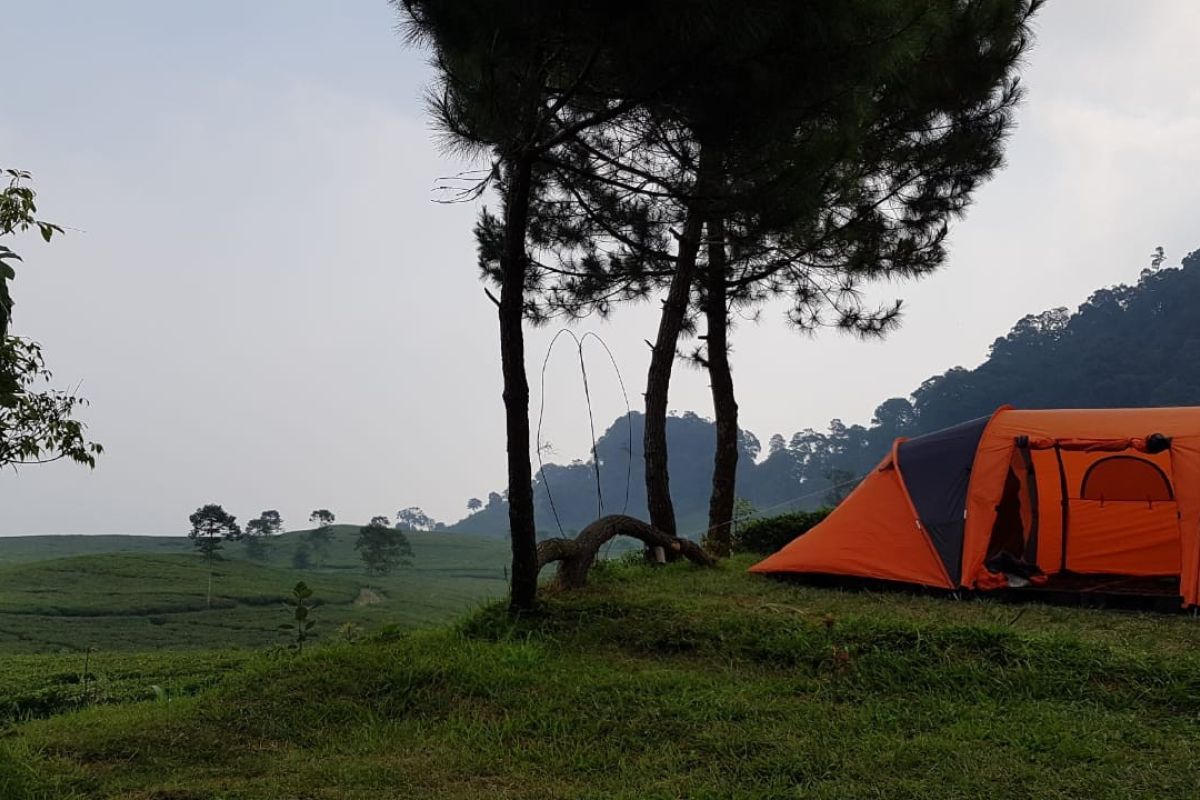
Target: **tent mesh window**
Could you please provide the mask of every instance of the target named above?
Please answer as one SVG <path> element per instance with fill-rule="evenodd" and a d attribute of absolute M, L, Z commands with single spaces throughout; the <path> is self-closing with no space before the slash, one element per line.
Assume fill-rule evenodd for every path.
<path fill-rule="evenodd" d="M 1174 500 L 1173 488 L 1169 479 L 1160 467 L 1152 462 L 1134 456 L 1118 455 L 1101 459 L 1090 466 L 1083 477 L 1080 495 L 1083 500 L 1162 502 Z"/>

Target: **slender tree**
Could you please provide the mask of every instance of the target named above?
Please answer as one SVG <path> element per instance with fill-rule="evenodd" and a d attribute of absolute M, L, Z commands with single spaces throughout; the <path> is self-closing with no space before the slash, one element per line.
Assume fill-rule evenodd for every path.
<path fill-rule="evenodd" d="M 437 521 L 430 517 L 418 507 L 413 506 L 399 510 L 396 515 L 395 525 L 399 530 L 416 531 L 427 531 L 434 530 L 438 525 Z"/>
<path fill-rule="evenodd" d="M 369 524 L 360 528 L 355 545 L 365 565 L 367 574 L 380 576 L 389 574 L 399 567 L 412 564 L 412 551 L 408 541 L 403 532 L 391 526 L 386 516 L 377 516 L 372 518 Z"/>
<path fill-rule="evenodd" d="M 226 540 L 235 541 L 241 538 L 242 532 L 234 516 L 228 513 L 219 504 L 206 504 L 190 515 L 191 530 L 189 534 L 195 548 L 205 557 L 208 567 L 208 583 L 206 597 L 206 607 L 211 608 L 212 587 L 215 561 L 219 556 L 219 551 Z"/>
<path fill-rule="evenodd" d="M 255 560 L 268 561 L 272 544 L 271 537 L 277 535 L 283 531 L 283 522 L 278 510 L 267 510 L 261 512 L 260 516 L 247 522 L 243 538 L 249 557 Z"/>
<path fill-rule="evenodd" d="M 316 526 L 308 534 L 307 539 L 312 551 L 316 556 L 318 566 L 323 566 L 324 561 L 335 534 L 335 529 L 333 525 L 335 521 L 335 514 L 327 509 L 317 509 L 310 514 L 309 521 Z M 306 558 L 309 556 L 306 550 Z"/>

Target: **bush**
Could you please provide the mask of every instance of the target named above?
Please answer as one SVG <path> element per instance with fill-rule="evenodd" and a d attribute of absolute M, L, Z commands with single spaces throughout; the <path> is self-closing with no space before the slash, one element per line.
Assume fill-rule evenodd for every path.
<path fill-rule="evenodd" d="M 769 554 L 776 552 L 798 536 L 806 532 L 825 519 L 833 509 L 828 507 L 809 511 L 803 511 L 756 519 L 735 528 L 733 546 L 736 551 Z"/>

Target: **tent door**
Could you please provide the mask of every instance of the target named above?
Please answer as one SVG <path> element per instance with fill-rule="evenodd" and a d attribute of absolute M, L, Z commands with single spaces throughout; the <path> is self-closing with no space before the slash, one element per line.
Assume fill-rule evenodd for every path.
<path fill-rule="evenodd" d="M 1037 566 L 1038 528 L 1037 483 L 1033 462 L 1028 447 L 1014 447 L 1000 502 L 996 505 L 996 517 L 990 537 L 985 562 L 990 571 L 1027 576 L 1040 572 Z"/>

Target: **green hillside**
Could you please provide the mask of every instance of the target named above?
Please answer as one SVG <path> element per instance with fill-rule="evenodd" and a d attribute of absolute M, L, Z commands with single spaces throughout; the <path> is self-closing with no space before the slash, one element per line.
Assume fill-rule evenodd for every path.
<path fill-rule="evenodd" d="M 1200 779 L 1200 691 L 1198 631 L 1190 618 L 825 590 L 779 583 L 744 573 L 748 560 L 740 558 L 711 571 L 680 563 L 660 570 L 638 565 L 603 565 L 591 590 L 549 596 L 541 613 L 514 623 L 498 605 L 472 614 L 455 627 L 322 646 L 300 657 L 252 659 L 195 696 L 112 704 L 22 724 L 0 743 L 0 796 L 14 800 L 133 798 L 545 798 L 925 798 L 1191 798 Z"/>
<path fill-rule="evenodd" d="M 0 615 L 22 615 L 84 617 L 167 615 L 206 610 L 207 563 L 195 555 L 152 555 L 133 553 L 119 553 L 48 560 L 0 568 Z M 307 572 L 299 576 L 292 571 L 265 567 L 238 560 L 218 560 L 214 562 L 212 609 L 220 609 L 246 605 L 259 606 L 276 601 L 301 576 L 326 603 L 341 604 L 353 602 L 361 583 L 339 576 Z"/>
<path fill-rule="evenodd" d="M 191 543 L 186 537 L 111 535 L 39 535 L 0 537 L 0 566 L 15 563 L 22 563 L 74 556 L 129 552 L 138 553 L 171 554 L 187 553 L 192 550 Z"/>
<path fill-rule="evenodd" d="M 192 542 L 185 536 L 82 535 L 0 536 L 0 566 L 74 556 L 117 553 L 184 554 L 193 552 Z M 417 553 L 418 567 L 424 568 L 431 563 L 447 566 L 452 563 L 489 568 L 504 561 L 507 553 L 507 537 L 443 532 L 407 532 L 407 536 Z M 327 566 L 356 569 L 362 566 L 353 545 L 358 526 L 340 524 L 333 526 L 335 531 Z M 289 566 L 294 552 L 308 537 L 311 531 L 299 530 L 272 537 L 270 564 Z M 246 547 L 237 543 L 227 543 L 221 552 L 225 558 L 239 559 L 247 557 Z"/>
<path fill-rule="evenodd" d="M 384 578 L 365 576 L 347 529 L 339 532 L 320 566 L 305 570 L 290 569 L 291 553 L 306 540 L 303 532 L 277 537 L 269 565 L 245 560 L 242 546 L 228 543 L 215 569 L 212 608 L 206 606 L 208 571 L 204 558 L 187 550 L 159 555 L 160 543 L 141 553 L 127 541 L 138 537 L 102 537 L 118 551 L 26 562 L 36 543 L 56 537 L 32 537 L 10 549 L 19 557 L 0 566 L 0 653 L 79 652 L 87 649 L 140 651 L 161 648 L 266 648 L 280 641 L 277 627 L 282 621 L 281 601 L 296 581 L 303 580 L 314 590 L 324 630 L 331 631 L 348 622 L 367 630 L 390 624 L 406 628 L 441 622 L 505 591 L 505 542 L 444 533 L 410 534 L 415 564 Z M 89 540 L 48 548 L 60 552 L 97 546 Z"/>

